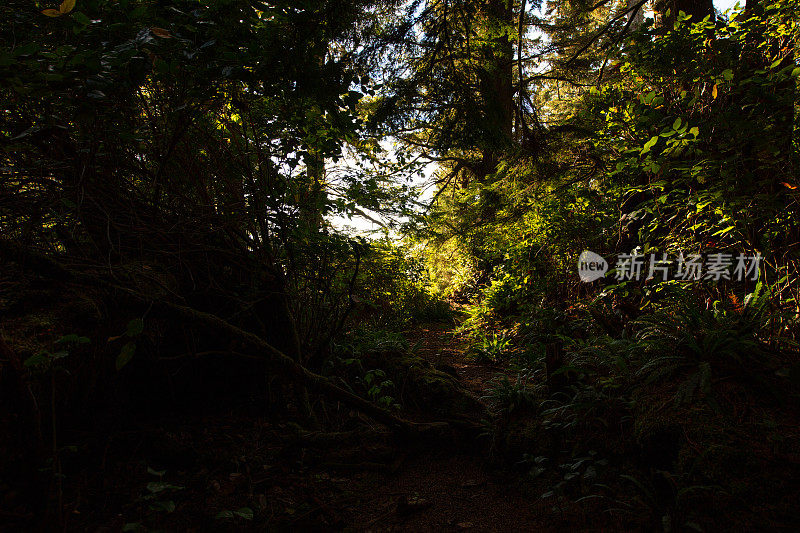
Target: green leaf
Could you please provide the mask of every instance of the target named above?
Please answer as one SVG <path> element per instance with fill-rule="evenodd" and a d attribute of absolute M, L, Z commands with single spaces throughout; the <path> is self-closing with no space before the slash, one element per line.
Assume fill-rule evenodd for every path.
<path fill-rule="evenodd" d="M 24 361 L 23 365 L 27 368 L 35 367 L 39 366 L 43 364 L 49 360 L 49 352 L 44 351 L 29 357 Z"/>
<path fill-rule="evenodd" d="M 157 511 L 163 511 L 167 513 L 172 513 L 176 509 L 176 505 L 173 501 L 169 500 L 170 501 L 157 501 L 152 503 L 148 506 L 150 510 Z"/>
<path fill-rule="evenodd" d="M 37 42 L 32 42 L 20 46 L 14 49 L 14 56 L 18 57 L 21 56 L 28 56 L 34 54 L 40 50 L 40 46 Z"/>
<path fill-rule="evenodd" d="M 86 344 L 90 343 L 90 339 L 87 337 L 79 336 L 76 334 L 71 334 L 64 336 L 57 340 L 55 344 Z"/>
<path fill-rule="evenodd" d="M 234 514 L 246 520 L 253 520 L 254 516 L 254 512 L 251 508 L 247 507 L 243 507 L 234 512 Z"/>
<path fill-rule="evenodd" d="M 91 21 L 88 16 L 81 12 L 74 12 L 72 16 L 79 23 L 85 26 L 88 26 L 91 22 Z"/>
<path fill-rule="evenodd" d="M 724 79 L 728 81 L 732 80 L 734 76 L 733 71 L 730 69 L 725 69 L 722 73 Z"/>
<path fill-rule="evenodd" d="M 679 116 L 678 119 L 677 117 L 673 123 L 672 128 L 672 129 L 676 131 L 679 130 L 682 124 L 682 120 Z"/>
<path fill-rule="evenodd" d="M 723 235 L 735 229 L 735 226 L 732 225 L 713 233 L 713 236 Z"/>
<path fill-rule="evenodd" d="M 70 352 L 63 350 L 52 353 L 49 353 L 50 358 L 54 360 L 61 359 L 66 357 L 70 354 L 68 353 Z"/>
<path fill-rule="evenodd" d="M 155 481 L 147 484 L 146 487 L 149 492 L 153 494 L 159 493 L 168 490 L 181 490 L 185 488 L 182 486 L 170 484 L 171 483 L 160 481 Z"/>
<path fill-rule="evenodd" d="M 136 348 L 136 344 L 133 342 L 129 342 L 123 346 L 116 360 L 116 367 L 117 371 L 124 367 L 132 358 L 135 352 Z"/>
<path fill-rule="evenodd" d="M 126 335 L 129 337 L 134 337 L 142 333 L 144 328 L 144 324 L 143 319 L 137 318 L 130 321 L 127 325 Z"/>
<path fill-rule="evenodd" d="M 650 151 L 650 150 L 657 142 L 659 137 L 658 136 L 654 136 L 645 144 L 641 152 L 639 153 L 644 154 Z"/>

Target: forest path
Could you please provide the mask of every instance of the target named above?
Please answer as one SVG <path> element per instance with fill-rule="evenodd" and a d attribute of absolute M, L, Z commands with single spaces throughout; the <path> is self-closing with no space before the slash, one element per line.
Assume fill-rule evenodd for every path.
<path fill-rule="evenodd" d="M 547 515 L 538 494 L 529 493 L 514 474 L 491 468 L 484 458 L 446 450 L 432 450 L 426 454 L 408 458 L 396 474 L 372 477 L 362 485 L 361 490 L 369 493 L 370 497 L 353 507 L 350 523 L 352 528 L 365 531 L 453 531 L 470 530 L 479 531 L 550 531 L 554 529 L 552 524 L 548 524 Z"/>
<path fill-rule="evenodd" d="M 447 448 L 435 449 L 407 457 L 395 473 L 370 476 L 364 480 L 359 492 L 372 494 L 371 498 L 364 499 L 352 509 L 351 522 L 355 528 L 367 531 L 550 531 L 554 529 L 538 493 L 531 493 L 531 487 L 523 485 L 516 474 L 493 467 L 486 456 Z M 457 375 L 462 384 L 480 399 L 485 395 L 492 379 L 503 370 L 498 367 L 473 361 L 466 355 L 467 342 L 455 333 L 454 323 L 436 322 L 417 325 L 404 333 L 412 351 L 442 369 Z"/>
<path fill-rule="evenodd" d="M 410 349 L 416 354 L 432 363 L 436 366 L 456 375 L 463 385 L 480 399 L 484 396 L 492 381 L 498 374 L 502 373 L 502 369 L 496 366 L 475 361 L 466 355 L 468 347 L 467 341 L 455 332 L 456 325 L 452 322 L 433 322 L 418 325 L 403 333 L 409 340 Z"/>

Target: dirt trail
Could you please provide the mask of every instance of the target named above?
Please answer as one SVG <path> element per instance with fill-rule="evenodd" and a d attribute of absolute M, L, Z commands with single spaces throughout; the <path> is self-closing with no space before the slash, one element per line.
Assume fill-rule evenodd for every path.
<path fill-rule="evenodd" d="M 432 451 L 430 455 L 408 459 L 397 474 L 370 480 L 365 486 L 374 485 L 374 498 L 356 506 L 352 527 L 369 531 L 545 531 L 553 528 L 544 521 L 537 494 L 527 494 L 512 475 L 493 470 L 481 458 L 468 455 Z"/>
<path fill-rule="evenodd" d="M 483 396 L 490 385 L 491 380 L 503 371 L 498 367 L 473 361 L 465 355 L 468 346 L 463 338 L 454 334 L 454 325 L 446 323 L 437 322 L 419 325 L 405 333 L 412 350 L 418 355 L 428 360 L 437 366 L 457 375 L 462 384 L 479 398 Z"/>
<path fill-rule="evenodd" d="M 371 531 L 542 531 L 555 530 L 554 525 L 545 518 L 547 514 L 538 494 L 532 494 L 520 483 L 515 475 L 491 467 L 486 457 L 459 452 L 431 450 L 429 454 L 418 454 L 405 460 L 397 472 L 390 475 L 370 476 L 360 489 L 374 492 L 374 498 L 355 506 L 351 524 L 356 528 Z M 431 323 L 420 325 L 405 333 L 414 353 L 457 376 L 464 385 L 478 398 L 484 396 L 491 380 L 502 370 L 498 367 L 474 362 L 465 356 L 466 346 L 464 340 L 454 335 L 452 325 L 444 323 Z"/>

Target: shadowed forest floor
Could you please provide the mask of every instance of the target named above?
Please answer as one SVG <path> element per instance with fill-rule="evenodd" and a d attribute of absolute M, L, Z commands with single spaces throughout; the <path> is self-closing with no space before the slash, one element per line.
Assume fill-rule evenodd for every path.
<path fill-rule="evenodd" d="M 345 421 L 342 431 L 311 432 L 287 421 L 286 413 L 265 414 L 263 407 L 253 401 L 185 411 L 167 410 L 159 417 L 118 416 L 93 420 L 85 432 L 70 435 L 71 450 L 63 462 L 64 487 L 50 487 L 50 509 L 57 505 L 65 510 L 64 529 L 79 531 L 211 531 L 316 530 L 372 531 L 537 531 L 590 530 L 599 526 L 616 530 L 646 530 L 647 517 L 634 510 L 612 514 L 596 501 L 567 501 L 544 497 L 560 479 L 558 472 L 532 476 L 528 457 L 523 462 L 497 451 L 485 434 L 471 439 L 460 432 L 426 441 L 406 442 L 356 412 L 340 406 L 326 416 Z M 472 397 L 485 404 L 495 376 L 512 374 L 501 366 L 476 361 L 467 354 L 467 341 L 454 333 L 454 322 L 422 323 L 404 332 L 411 353 L 428 361 L 439 371 L 456 376 Z M 0 531 L 19 531 L 37 519 L 30 514 L 2 511 Z M 784 494 L 775 511 L 749 509 L 779 525 L 792 520 L 779 509 L 792 509 L 791 493 Z M 404 406 L 400 412 L 410 421 L 427 422 L 438 407 L 432 403 L 420 406 Z M 0 491 L 8 503 L 20 498 L 13 487 L 0 481 Z"/>
<path fill-rule="evenodd" d="M 87 432 L 86 441 L 78 443 L 81 456 L 73 459 L 80 471 L 64 473 L 70 477 L 83 476 L 77 494 L 65 494 L 65 501 L 75 500 L 67 520 L 67 529 L 96 530 L 136 529 L 143 525 L 171 530 L 201 531 L 210 529 L 261 530 L 265 527 L 362 530 L 367 531 L 547 530 L 558 529 L 537 491 L 519 481 L 518 475 L 491 465 L 482 451 L 470 450 L 469 442 L 446 448 L 437 443 L 408 448 L 381 433 L 343 434 L 341 439 L 300 440 L 296 426 L 272 423 L 236 408 L 201 417 L 190 413 L 166 416 L 157 422 L 114 428 L 102 442 Z M 470 361 L 464 354 L 465 345 L 453 334 L 452 325 L 431 322 L 405 332 L 413 351 L 447 372 L 456 374 L 478 399 L 499 369 Z M 255 518 L 245 520 L 235 512 L 252 508 Z M 161 507 L 173 508 L 173 512 L 163 513 Z"/>

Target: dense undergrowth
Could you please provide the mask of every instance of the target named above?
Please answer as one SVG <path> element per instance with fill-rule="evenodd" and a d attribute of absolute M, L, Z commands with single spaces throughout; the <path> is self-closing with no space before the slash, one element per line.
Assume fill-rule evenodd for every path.
<path fill-rule="evenodd" d="M 553 487 L 544 494 L 560 512 L 601 512 L 643 521 L 641 527 L 709 531 L 721 527 L 769 528 L 796 523 L 797 514 L 787 503 L 796 496 L 798 436 L 791 428 L 798 409 L 798 323 L 795 185 L 782 178 L 796 175 L 797 147 L 782 114 L 796 105 L 794 89 L 798 69 L 775 47 L 760 60 L 740 61 L 758 35 L 773 34 L 786 43 L 797 29 L 788 3 L 765 6 L 766 19 L 747 11 L 723 23 L 678 21 L 673 32 L 638 39 L 617 62 L 620 78 L 592 87 L 565 107 L 562 101 L 549 111 L 568 115 L 587 132 L 551 138 L 551 159 L 532 165 L 510 161 L 498 167 L 489 184 L 476 182 L 441 201 L 432 215 L 428 238 L 433 275 L 448 293 L 471 297 L 459 330 L 472 339 L 472 357 L 507 368 L 485 396 L 496 417 L 487 432 L 492 442 L 492 453 L 518 465 L 528 475 Z M 609 259 L 621 253 L 671 257 L 669 276 L 620 277 L 614 268 L 598 281 L 583 284 L 577 277 L 577 257 L 588 249 Z M 678 254 L 757 253 L 764 257 L 758 277 L 677 279 Z M 587 152 L 595 155 L 590 172 L 578 164 Z M 536 180 L 543 167 L 558 173 L 554 180 Z M 472 226 L 465 209 L 485 223 Z M 452 232 L 453 218 L 464 224 Z"/>
<path fill-rule="evenodd" d="M 512 377 L 499 377 L 486 397 L 496 417 L 490 430 L 493 453 L 515 463 L 537 481 L 544 479 L 553 488 L 542 496 L 553 500 L 556 507 L 602 511 L 634 520 L 650 517 L 649 527 L 709 530 L 719 526 L 722 515 L 732 523 L 758 525 L 768 518 L 773 525 L 793 521 L 792 509 L 782 507 L 797 471 L 791 465 L 799 444 L 790 429 L 797 403 L 796 349 L 774 337 L 768 295 L 753 294 L 740 309 L 704 308 L 702 299 L 689 300 L 681 292 L 651 312 L 641 316 L 614 334 L 601 329 L 589 309 L 573 310 L 571 316 L 549 326 L 564 332 L 550 336 L 517 334 L 510 349 L 498 355 L 512 371 Z M 557 337 L 563 358 L 555 366 L 548 365 L 545 345 Z M 523 331 L 520 316 L 507 320 Z"/>
<path fill-rule="evenodd" d="M 67 0 L 55 9 L 17 0 L 3 5 L 0 51 L 2 169 L 0 190 L 0 425 L 0 517 L 17 529 L 128 529 L 349 527 L 312 488 L 334 469 L 365 468 L 396 474 L 398 450 L 467 450 L 518 474 L 538 507 L 563 526 L 674 531 L 797 527 L 800 492 L 798 239 L 797 0 L 764 0 L 722 17 L 710 3 L 654 4 L 654 16 L 639 17 L 643 3 L 517 2 L 482 1 L 436 2 L 225 2 Z M 499 375 L 477 398 L 459 382 L 457 369 L 421 357 L 412 328 L 434 321 L 453 325 L 466 359 Z M 621 254 L 673 259 L 666 269 L 625 276 L 619 264 L 595 281 L 581 282 L 576 263 L 584 250 L 611 260 Z M 747 275 L 680 276 L 681 257 L 761 257 Z M 380 217 L 387 230 L 382 238 L 351 235 L 330 223 L 336 216 Z M 435 164 L 432 196 L 422 198 L 413 183 L 426 162 Z M 422 509 L 404 495 L 398 514 Z"/>

